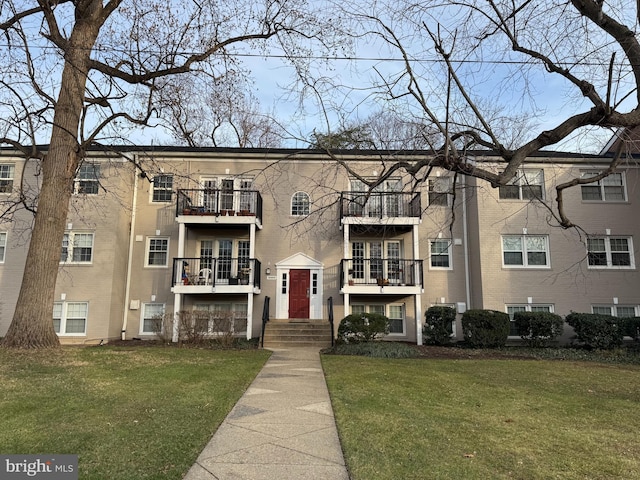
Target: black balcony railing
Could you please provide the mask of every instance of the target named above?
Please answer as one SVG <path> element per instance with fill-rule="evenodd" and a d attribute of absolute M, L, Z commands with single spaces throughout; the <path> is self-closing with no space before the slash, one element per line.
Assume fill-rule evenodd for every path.
<path fill-rule="evenodd" d="M 407 217 L 421 217 L 421 198 L 419 193 L 383 192 L 341 192 L 340 205 L 341 218 L 346 217 L 366 217 L 375 218 L 390 217 L 394 218 Z"/>
<path fill-rule="evenodd" d="M 174 258 L 173 267 L 173 286 L 180 285 L 208 286 L 233 285 L 250 285 L 260 288 L 260 282 L 261 263 L 258 259 L 236 258 L 200 257 L 198 258 Z"/>
<path fill-rule="evenodd" d="M 383 259 L 357 258 L 355 259 L 343 259 L 340 268 L 340 275 L 342 286 L 349 285 L 410 286 L 423 286 L 423 261 L 411 259 Z"/>
<path fill-rule="evenodd" d="M 180 189 L 177 193 L 176 215 L 218 215 L 241 216 L 256 216 L 260 221 L 262 218 L 262 198 L 259 192 L 254 190 L 199 189 Z"/>

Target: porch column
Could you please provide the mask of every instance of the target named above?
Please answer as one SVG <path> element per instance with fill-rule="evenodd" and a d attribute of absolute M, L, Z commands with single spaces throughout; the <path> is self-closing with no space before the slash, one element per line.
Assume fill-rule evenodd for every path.
<path fill-rule="evenodd" d="M 177 343 L 179 338 L 179 313 L 181 310 L 181 306 L 182 294 L 174 294 L 174 310 L 172 340 L 173 343 Z"/>
<path fill-rule="evenodd" d="M 414 301 L 415 311 L 416 327 L 416 331 L 417 345 L 422 345 L 423 341 L 422 334 L 422 316 L 421 295 L 416 293 Z"/>
<path fill-rule="evenodd" d="M 186 228 L 184 223 L 179 223 L 179 227 L 178 248 L 178 258 L 184 258 L 185 246 L 185 236 Z"/>
<path fill-rule="evenodd" d="M 253 302 L 254 296 L 250 292 L 247 296 L 247 328 L 246 337 L 248 341 L 252 338 L 253 314 Z"/>
<path fill-rule="evenodd" d="M 249 258 L 255 258 L 255 243 L 256 227 L 255 223 L 251 223 L 249 226 L 250 239 L 250 243 Z"/>

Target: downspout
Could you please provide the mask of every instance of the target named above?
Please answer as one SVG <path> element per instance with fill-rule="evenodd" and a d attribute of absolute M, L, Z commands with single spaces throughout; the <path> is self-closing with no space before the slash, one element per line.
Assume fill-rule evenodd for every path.
<path fill-rule="evenodd" d="M 463 220 L 464 254 L 465 273 L 466 309 L 470 309 L 471 296 L 470 295 L 470 282 L 469 259 L 468 231 L 467 204 L 466 191 L 467 179 L 463 176 L 462 202 L 463 200 Z"/>
<path fill-rule="evenodd" d="M 127 273 L 123 311 L 123 321 L 121 333 L 121 339 L 125 341 L 128 318 L 128 307 L 130 292 L 132 269 L 133 251 L 135 235 L 135 227 L 137 203 L 138 179 L 138 175 L 134 166 L 134 188 L 132 202 L 132 207 L 129 244 L 127 269 Z"/>

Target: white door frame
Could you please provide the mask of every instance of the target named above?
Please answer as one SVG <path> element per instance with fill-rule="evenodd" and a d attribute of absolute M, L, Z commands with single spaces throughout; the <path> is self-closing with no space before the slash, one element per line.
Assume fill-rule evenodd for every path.
<path fill-rule="evenodd" d="M 323 319 L 323 273 L 324 267 L 322 263 L 314 259 L 303 253 L 297 253 L 275 264 L 277 281 L 276 292 L 276 319 L 289 319 L 289 303 L 290 271 L 296 269 L 304 269 L 310 271 L 310 292 L 309 319 Z"/>

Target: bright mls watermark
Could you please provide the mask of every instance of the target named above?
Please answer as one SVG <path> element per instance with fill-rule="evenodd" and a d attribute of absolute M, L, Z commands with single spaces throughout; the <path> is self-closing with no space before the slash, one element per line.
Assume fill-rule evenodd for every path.
<path fill-rule="evenodd" d="M 78 480 L 78 455 L 0 455 L 0 479 L 5 480 L 39 479 L 54 480 Z"/>

